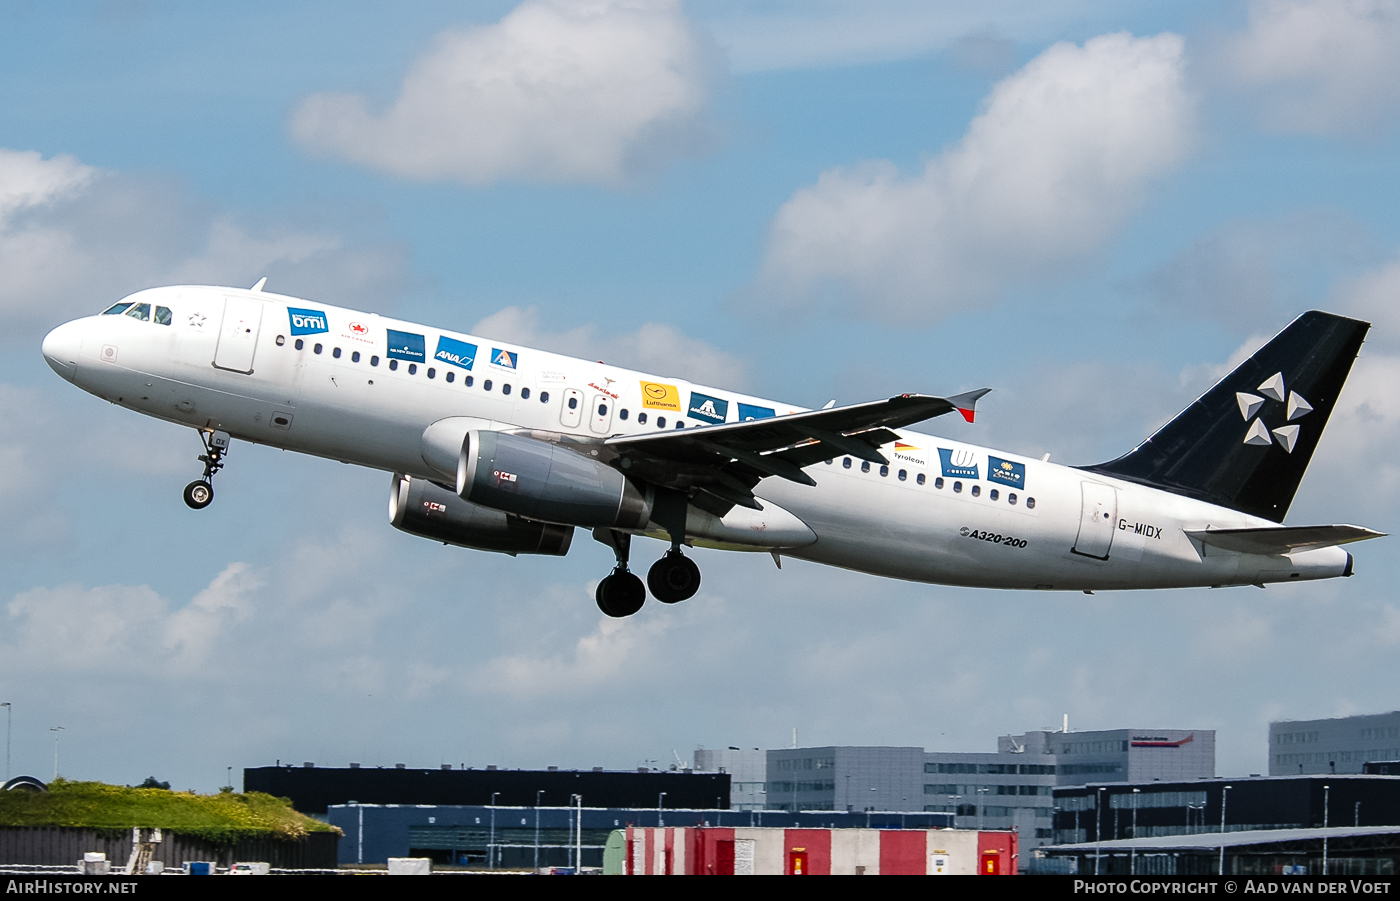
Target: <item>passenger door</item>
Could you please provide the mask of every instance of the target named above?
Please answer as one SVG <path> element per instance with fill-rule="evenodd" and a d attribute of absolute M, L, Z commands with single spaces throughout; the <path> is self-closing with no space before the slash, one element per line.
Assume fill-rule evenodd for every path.
<path fill-rule="evenodd" d="M 562 425 L 567 428 L 576 428 L 580 426 L 583 413 L 583 395 L 579 390 L 570 388 L 562 391 L 560 419 Z"/>
<path fill-rule="evenodd" d="M 1102 560 L 1108 559 L 1115 529 L 1116 503 L 1116 489 L 1112 486 L 1097 482 L 1083 481 L 1082 486 L 1082 504 L 1079 530 L 1072 552 L 1080 555 Z"/>
<path fill-rule="evenodd" d="M 604 435 L 609 434 L 613 417 L 613 408 L 614 404 L 612 398 L 602 394 L 595 394 L 590 407 L 590 429 L 597 434 Z"/>

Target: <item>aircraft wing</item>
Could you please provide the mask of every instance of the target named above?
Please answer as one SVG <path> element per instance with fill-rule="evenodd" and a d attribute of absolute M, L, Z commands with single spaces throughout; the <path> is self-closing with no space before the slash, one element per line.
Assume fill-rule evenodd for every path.
<path fill-rule="evenodd" d="M 1379 537 L 1386 537 L 1384 533 L 1353 525 L 1320 525 L 1314 526 L 1226 529 L 1186 530 L 1187 535 L 1203 543 L 1226 550 L 1252 554 L 1279 555 L 1318 549 Z"/>
<path fill-rule="evenodd" d="M 848 406 L 721 425 L 706 426 L 607 439 L 605 445 L 622 458 L 621 465 L 625 472 L 664 487 L 685 490 L 695 488 L 715 496 L 722 516 L 734 503 L 762 510 L 751 490 L 763 477 L 776 476 L 807 485 L 816 484 L 801 468 L 845 454 L 882 465 L 889 462 L 876 448 L 898 437 L 890 430 L 959 410 L 968 421 L 973 421 L 976 401 L 991 389 L 980 389 L 948 398 L 911 394 Z"/>

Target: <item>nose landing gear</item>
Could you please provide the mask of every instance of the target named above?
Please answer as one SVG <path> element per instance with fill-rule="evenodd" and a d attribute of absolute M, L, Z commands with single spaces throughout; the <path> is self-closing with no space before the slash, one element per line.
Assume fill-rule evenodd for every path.
<path fill-rule="evenodd" d="M 213 501 L 212 477 L 224 466 L 224 458 L 228 451 L 231 439 L 227 432 L 212 430 L 200 430 L 198 434 L 206 452 L 197 459 L 204 464 L 204 474 L 200 479 L 190 483 L 184 488 L 183 495 L 184 502 L 192 509 L 203 509 Z"/>

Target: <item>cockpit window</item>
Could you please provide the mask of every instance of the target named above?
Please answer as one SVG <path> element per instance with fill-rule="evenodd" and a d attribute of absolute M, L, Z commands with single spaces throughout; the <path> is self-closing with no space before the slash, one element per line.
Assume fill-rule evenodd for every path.
<path fill-rule="evenodd" d="M 131 302 L 120 302 L 115 304 L 114 304 L 102 313 L 101 315 L 119 315 L 131 306 Z"/>
<path fill-rule="evenodd" d="M 170 308 L 163 306 L 157 306 L 155 314 L 155 323 L 162 325 L 170 325 L 172 321 L 172 312 Z"/>
<path fill-rule="evenodd" d="M 125 315 L 143 321 L 149 321 L 151 304 L 147 303 L 141 303 L 131 306 L 125 313 Z"/>

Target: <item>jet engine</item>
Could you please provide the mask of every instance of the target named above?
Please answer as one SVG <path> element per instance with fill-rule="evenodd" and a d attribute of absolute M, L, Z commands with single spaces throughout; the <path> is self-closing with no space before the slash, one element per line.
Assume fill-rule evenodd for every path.
<path fill-rule="evenodd" d="M 528 518 L 587 527 L 640 529 L 650 520 L 651 504 L 646 496 L 620 472 L 590 457 L 555 444 L 527 437 L 489 430 L 472 430 L 466 434 L 458 460 L 456 489 L 461 499 Z"/>
<path fill-rule="evenodd" d="M 415 536 L 469 548 L 507 553 L 511 555 L 530 554 L 564 556 L 569 549 L 574 531 L 572 527 L 531 521 L 469 502 L 426 480 L 396 473 L 392 482 L 389 508 L 391 525 Z"/>

